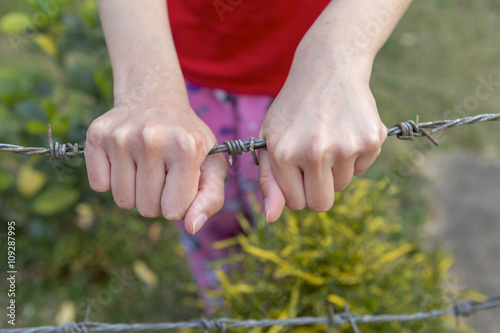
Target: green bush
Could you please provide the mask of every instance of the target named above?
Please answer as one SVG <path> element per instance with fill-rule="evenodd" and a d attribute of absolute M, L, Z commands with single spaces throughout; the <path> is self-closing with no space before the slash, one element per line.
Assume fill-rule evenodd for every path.
<path fill-rule="evenodd" d="M 347 304 L 351 312 L 358 314 L 399 314 L 434 310 L 450 306 L 444 299 L 443 282 L 451 261 L 450 257 L 437 252 L 426 252 L 416 243 L 405 239 L 398 214 L 399 203 L 394 197 L 399 190 L 385 179 L 378 181 L 359 178 L 344 192 L 337 194 L 335 208 L 327 213 L 316 214 L 312 212 L 287 212 L 279 223 L 268 225 L 262 216 L 256 216 L 256 226 L 251 226 L 245 218 L 240 219 L 246 234 L 218 243 L 217 247 L 225 247 L 237 244 L 242 249 L 216 264 L 216 272 L 222 284 L 220 292 L 214 292 L 213 296 L 222 299 L 225 308 L 219 315 L 243 319 L 290 318 L 305 316 L 327 316 L 328 311 L 327 302 L 333 303 L 336 312 L 342 312 Z M 441 319 L 417 322 L 359 325 L 362 332 L 449 332 L 457 330 Z M 266 330 L 256 328 L 250 332 L 325 332 L 324 326 L 302 328 L 276 327 Z M 350 332 L 349 325 L 344 325 L 337 332 Z M 229 276 L 220 266 L 229 268 Z"/>
<path fill-rule="evenodd" d="M 161 219 L 142 219 L 136 211 L 125 211 L 116 207 L 109 192 L 102 194 L 93 192 L 88 184 L 84 160 L 58 161 L 49 166 L 47 157 L 31 157 L 2 153 L 0 161 L 0 217 L 2 221 L 16 221 L 16 246 L 18 274 L 16 300 L 18 307 L 17 326 L 55 324 L 70 320 L 82 320 L 88 304 L 92 305 L 92 320 L 119 322 L 131 320 L 138 321 L 181 320 L 199 316 L 200 310 L 193 298 L 194 293 L 188 269 L 184 264 L 184 253 L 180 247 L 174 226 Z M 0 47 L 22 59 L 17 66 L 1 66 L 0 71 L 0 142 L 31 146 L 48 147 L 47 124 L 51 124 L 55 141 L 83 143 L 86 130 L 92 120 L 112 107 L 112 80 L 111 69 L 100 25 L 95 1 L 50 1 L 53 7 L 47 8 L 47 1 L 29 1 L 18 6 L 27 8 L 9 13 L 0 18 L 0 28 L 3 34 Z M 131 278 L 120 285 L 119 292 L 111 293 L 108 287 L 117 283 L 117 273 Z M 47 17 L 45 24 L 37 24 L 36 18 Z"/>

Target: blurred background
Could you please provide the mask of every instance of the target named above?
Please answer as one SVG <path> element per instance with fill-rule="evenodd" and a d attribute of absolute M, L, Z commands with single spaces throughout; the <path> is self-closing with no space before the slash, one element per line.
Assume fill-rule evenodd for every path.
<path fill-rule="evenodd" d="M 124 211 L 114 206 L 110 193 L 98 194 L 88 188 L 84 160 L 57 161 L 49 165 L 46 157 L 29 157 L 0 153 L 0 214 L 3 227 L 0 234 L 6 235 L 6 221 L 16 220 L 16 246 L 18 274 L 17 321 L 19 326 L 53 325 L 83 318 L 88 304 L 92 305 L 92 320 L 108 322 L 149 322 L 187 320 L 202 316 L 203 303 L 198 299 L 174 226 L 161 218 L 145 220 L 134 211 Z M 343 212 L 333 211 L 322 217 L 308 212 L 286 214 L 280 223 L 287 226 L 296 221 L 326 218 L 352 229 L 359 239 L 378 237 L 387 254 L 412 243 L 411 250 L 398 253 L 398 265 L 384 271 L 386 256 L 379 264 L 380 272 L 367 274 L 395 278 L 395 268 L 410 263 L 417 254 L 426 260 L 407 268 L 413 273 L 411 279 L 400 273 L 392 288 L 361 294 L 365 281 L 324 286 L 321 292 L 339 296 L 328 298 L 337 305 L 352 301 L 351 310 L 366 313 L 416 312 L 453 305 L 455 299 L 485 300 L 487 295 L 500 294 L 498 253 L 500 248 L 500 122 L 493 122 L 450 129 L 435 137 L 442 143 L 437 149 L 424 139 L 409 142 L 388 138 L 377 161 L 363 178 L 349 187 L 344 198 L 338 198 L 345 206 Z M 50 122 L 56 141 L 83 143 L 89 123 L 112 106 L 112 77 L 95 1 L 44 0 L 11 1 L 0 0 L 0 142 L 31 146 L 47 146 L 46 125 Z M 371 84 L 382 119 L 387 126 L 419 116 L 421 122 L 500 112 L 500 50 L 498 44 L 500 3 L 492 0 L 464 1 L 415 1 L 375 61 Z M 457 329 L 452 318 L 424 326 L 377 326 L 363 331 L 400 332 L 469 330 L 466 324 Z M 497 332 L 499 309 L 472 316 L 466 323 L 479 332 Z M 227 302 L 221 314 L 249 318 L 253 310 L 237 303 L 243 299 L 219 296 Z M 251 279 L 252 274 L 265 278 L 269 262 L 247 255 L 244 260 L 254 260 L 247 277 L 234 277 L 232 283 L 239 284 L 238 279 Z M 367 226 L 377 215 L 399 231 L 381 236 Z M 255 246 L 265 247 L 272 239 L 273 232 L 260 229 L 248 235 Z M 317 275 L 324 262 L 316 257 L 315 262 L 299 268 Z M 313 310 L 293 303 L 297 310 L 275 314 L 314 315 Z M 396 289 L 405 294 L 393 308 L 385 306 Z M 407 281 L 421 284 L 432 300 L 424 305 L 417 295 L 423 291 Z M 299 288 L 303 297 L 320 291 L 310 288 L 300 289 L 293 281 L 290 296 Z M 332 251 L 348 251 L 350 242 L 339 238 L 345 247 L 326 246 Z M 1 283 L 0 305 L 7 305 L 6 284 Z M 269 284 L 284 285 L 278 276 L 269 273 Z M 319 223 L 307 225 L 311 233 L 318 232 Z M 374 200 L 370 202 L 359 202 L 363 193 Z M 368 272 L 363 266 L 352 259 L 352 266 Z M 290 309 L 291 300 L 285 299 L 282 308 Z M 260 305 L 252 293 L 242 294 Z M 5 237 L 1 237 L 2 248 L 6 248 Z M 232 290 L 228 284 L 222 291 Z M 4 268 L 5 255 L 0 260 Z M 382 190 L 392 193 L 386 197 Z"/>

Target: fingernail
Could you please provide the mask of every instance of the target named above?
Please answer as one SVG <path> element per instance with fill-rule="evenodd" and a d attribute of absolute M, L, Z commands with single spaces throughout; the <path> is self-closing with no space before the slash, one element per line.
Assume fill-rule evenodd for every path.
<path fill-rule="evenodd" d="M 269 202 L 267 198 L 265 198 L 264 201 L 266 220 L 268 224 L 269 222 L 269 212 L 270 214 Z"/>
<path fill-rule="evenodd" d="M 204 225 L 207 220 L 208 219 L 206 214 L 205 213 L 201 213 L 194 221 L 192 227 L 192 233 L 193 235 Z"/>

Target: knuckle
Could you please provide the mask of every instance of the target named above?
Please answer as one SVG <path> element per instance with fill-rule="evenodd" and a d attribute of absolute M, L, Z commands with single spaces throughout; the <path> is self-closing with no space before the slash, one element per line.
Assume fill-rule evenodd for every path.
<path fill-rule="evenodd" d="M 388 135 L 388 131 L 385 125 L 380 126 L 378 133 L 381 141 L 381 145 L 385 141 Z"/>
<path fill-rule="evenodd" d="M 147 218 L 153 218 L 157 217 L 161 214 L 161 210 L 157 208 L 149 207 L 142 207 L 138 205 L 138 207 L 137 208 L 140 215 Z"/>
<path fill-rule="evenodd" d="M 317 213 L 326 212 L 330 210 L 333 205 L 333 201 L 332 203 L 314 203 L 308 204 L 308 207 L 313 211 Z"/>
<path fill-rule="evenodd" d="M 168 210 L 164 212 L 161 214 L 165 217 L 164 218 L 170 221 L 180 221 L 184 219 L 185 215 L 178 212 L 170 211 L 172 210 Z"/>
<path fill-rule="evenodd" d="M 86 135 L 86 140 L 87 144 L 89 144 L 93 146 L 102 146 L 103 143 L 105 139 L 105 132 L 96 120 L 88 127 Z"/>
<path fill-rule="evenodd" d="M 306 207 L 306 203 L 304 201 L 288 200 L 286 201 L 286 205 L 290 210 L 294 211 L 298 211 L 302 210 Z"/>
<path fill-rule="evenodd" d="M 354 176 L 360 176 L 364 174 L 366 170 L 358 169 L 357 168 L 354 172 Z M 342 191 L 342 189 L 338 190 L 336 188 L 336 191 Z"/>
<path fill-rule="evenodd" d="M 346 189 L 349 184 L 350 184 L 350 180 L 346 181 L 340 181 L 335 184 L 335 190 L 336 192 L 340 192 Z"/>
<path fill-rule="evenodd" d="M 178 141 L 178 147 L 182 152 L 186 153 L 191 154 L 197 151 L 199 141 L 197 139 L 194 135 L 185 135 L 179 143 Z"/>
<path fill-rule="evenodd" d="M 216 192 L 214 191 L 209 191 L 207 192 L 208 198 L 208 204 L 209 204 L 211 209 L 212 209 L 216 212 L 222 209 L 224 202 L 224 195 Z"/>
<path fill-rule="evenodd" d="M 115 202 L 118 207 L 123 209 L 127 209 L 127 210 L 135 208 L 135 204 L 134 200 L 130 200 L 121 198 L 115 198 Z"/>
<path fill-rule="evenodd" d="M 183 208 L 178 204 L 169 204 L 162 206 L 162 214 L 167 220 L 174 221 L 179 221 L 183 220 L 186 214 L 187 210 L 187 208 Z"/>
<path fill-rule="evenodd" d="M 355 155 L 356 153 L 356 149 L 354 149 L 352 145 L 346 144 L 344 145 L 340 145 L 332 149 L 333 160 L 335 161 L 335 164 L 342 163 L 342 162 L 351 160 Z"/>
<path fill-rule="evenodd" d="M 224 203 L 224 198 L 221 196 L 219 196 L 214 203 L 214 207 L 215 207 L 214 211 L 216 212 L 220 211 L 223 207 Z"/>
<path fill-rule="evenodd" d="M 323 154 L 324 152 L 319 148 L 314 146 L 304 152 L 306 159 L 310 164 L 320 164 L 318 163 L 324 159 Z"/>
<path fill-rule="evenodd" d="M 132 129 L 127 126 L 119 126 L 112 131 L 110 135 L 111 139 L 114 143 L 116 145 L 121 147 L 125 146 L 131 141 Z"/>
<path fill-rule="evenodd" d="M 102 183 L 89 180 L 89 184 L 92 190 L 93 190 L 100 193 L 106 192 L 109 190 L 109 186 L 106 185 Z"/>
<path fill-rule="evenodd" d="M 379 150 L 383 142 L 379 134 L 374 132 L 374 133 L 364 136 L 361 141 L 361 150 L 363 151 L 367 151 L 371 152 Z"/>
<path fill-rule="evenodd" d="M 273 156 L 275 161 L 282 164 L 289 164 L 293 162 L 294 156 L 293 149 L 289 149 L 291 148 L 284 146 L 286 145 L 277 145 L 272 155 Z"/>
<path fill-rule="evenodd" d="M 368 170 L 369 166 L 364 166 L 366 167 L 359 168 L 359 167 L 354 169 L 354 173 L 353 174 L 354 176 L 358 176 L 362 175 Z M 339 191 L 341 191 L 347 187 L 346 185 L 343 189 L 338 190 Z M 335 190 L 337 191 L 337 189 Z"/>
<path fill-rule="evenodd" d="M 323 144 L 322 144 L 317 143 L 305 151 L 307 161 L 311 164 L 314 165 L 319 165 L 323 164 L 329 160 L 331 159 L 333 148 Z"/>
<path fill-rule="evenodd" d="M 144 126 L 140 134 L 141 139 L 144 145 L 145 150 L 150 151 L 156 151 L 164 147 L 165 137 L 165 130 L 158 126 L 154 125 L 148 125 Z"/>
<path fill-rule="evenodd" d="M 175 131 L 172 136 L 175 149 L 179 154 L 185 158 L 190 160 L 197 159 L 202 157 L 205 158 L 205 140 L 206 138 L 200 133 L 188 131 L 180 128 Z"/>

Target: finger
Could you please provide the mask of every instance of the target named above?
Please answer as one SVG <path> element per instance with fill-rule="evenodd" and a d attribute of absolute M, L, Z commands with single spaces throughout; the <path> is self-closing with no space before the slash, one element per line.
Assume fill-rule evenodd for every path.
<path fill-rule="evenodd" d="M 201 162 L 199 164 L 195 159 L 186 157 L 182 160 L 179 160 L 170 167 L 167 171 L 165 183 L 161 198 L 162 213 L 165 218 L 172 221 L 179 221 L 185 218 L 185 215 L 197 194 L 199 186 Z"/>
<path fill-rule="evenodd" d="M 227 163 L 224 157 L 220 154 L 215 154 L 207 157 L 201 167 L 201 172 L 198 192 L 194 200 L 188 210 L 185 216 L 184 223 L 186 231 L 193 234 L 199 231 L 208 219 L 222 208 L 224 201 L 224 184 L 227 171 Z"/>
<path fill-rule="evenodd" d="M 354 164 L 354 170 L 353 172 L 355 176 L 361 175 L 367 171 L 368 169 L 374 162 L 377 158 L 380 153 L 380 148 L 379 150 L 373 153 L 363 155 L 357 158 Z"/>
<path fill-rule="evenodd" d="M 335 192 L 339 192 L 344 190 L 348 186 L 352 179 L 354 174 L 354 162 L 351 160 L 342 163 L 338 163 L 332 168 L 332 172 L 334 181 L 334 188 Z"/>
<path fill-rule="evenodd" d="M 306 199 L 304 191 L 304 185 L 302 173 L 298 166 L 290 164 L 277 163 L 270 159 L 269 163 L 271 167 L 272 174 L 281 189 L 286 201 L 286 206 L 293 210 L 302 210 L 306 205 Z"/>
<path fill-rule="evenodd" d="M 161 213 L 161 198 L 166 178 L 166 171 L 164 159 L 156 159 L 154 160 L 145 158 L 140 160 L 139 161 L 137 166 L 136 183 L 136 205 L 139 212 L 142 216 L 149 217 L 158 217 Z"/>
<path fill-rule="evenodd" d="M 316 212 L 324 212 L 329 210 L 333 206 L 334 200 L 334 180 L 331 167 L 318 167 L 314 168 L 310 167 L 304 171 L 304 186 L 307 204 L 310 209 Z"/>
<path fill-rule="evenodd" d="M 135 207 L 135 194 L 136 172 L 136 166 L 134 160 L 128 152 L 124 150 L 115 149 L 114 154 L 110 156 L 111 168 L 111 188 L 114 200 L 118 207 L 125 209 L 131 209 Z"/>
<path fill-rule="evenodd" d="M 85 160 L 88 177 L 90 186 L 94 191 L 101 192 L 105 192 L 111 190 L 111 182 L 110 178 L 111 168 L 108 156 L 102 148 L 88 144 L 85 147 Z"/>
<path fill-rule="evenodd" d="M 258 155 L 259 157 L 259 183 L 264 199 L 264 208 L 267 222 L 275 222 L 280 217 L 285 205 L 285 198 L 281 189 L 273 175 L 269 161 L 267 150 L 264 149 L 259 151 Z"/>

